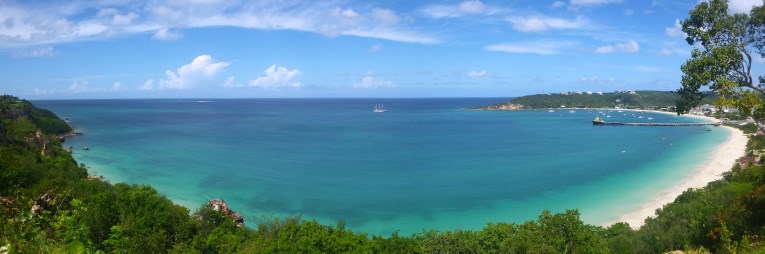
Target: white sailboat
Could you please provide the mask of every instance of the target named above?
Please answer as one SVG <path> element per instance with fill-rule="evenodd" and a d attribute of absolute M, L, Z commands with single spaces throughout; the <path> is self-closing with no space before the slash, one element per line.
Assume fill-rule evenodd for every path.
<path fill-rule="evenodd" d="M 373 112 L 377 113 L 381 113 L 386 111 L 383 106 L 382 104 L 378 104 L 373 108 Z"/>

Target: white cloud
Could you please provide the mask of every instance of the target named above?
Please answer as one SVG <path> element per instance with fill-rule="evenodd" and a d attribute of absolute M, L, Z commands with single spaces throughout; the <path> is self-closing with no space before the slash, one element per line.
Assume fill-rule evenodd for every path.
<path fill-rule="evenodd" d="M 575 45 L 575 42 L 567 41 L 534 41 L 532 42 L 506 43 L 490 45 L 484 48 L 485 50 L 492 51 L 512 53 L 527 53 L 545 55 L 559 54 L 563 51 L 569 49 Z"/>
<path fill-rule="evenodd" d="M 639 46 L 637 42 L 633 40 L 631 40 L 631 41 L 623 43 L 617 43 L 613 45 L 608 45 L 599 47 L 594 51 L 597 53 L 602 53 L 600 54 L 608 53 L 621 52 L 634 53 L 639 51 Z"/>
<path fill-rule="evenodd" d="M 64 91 L 71 93 L 82 93 L 103 92 L 112 90 L 113 91 L 118 90 L 116 86 L 112 86 L 111 89 L 106 89 L 104 88 L 91 86 L 90 84 L 91 83 L 86 80 L 72 80 L 72 84 Z M 50 92 L 54 92 L 56 91 L 52 91 Z"/>
<path fill-rule="evenodd" d="M 229 76 L 224 84 L 224 87 L 231 88 L 238 87 L 242 87 L 244 86 L 240 83 L 236 81 L 235 77 L 231 76 Z"/>
<path fill-rule="evenodd" d="M 562 1 L 556 1 L 552 3 L 550 7 L 553 8 L 560 8 L 565 6 L 565 3 Z"/>
<path fill-rule="evenodd" d="M 753 6 L 760 6 L 764 3 L 763 2 L 762 0 L 729 0 L 728 7 L 729 5 L 729 12 L 732 13 L 742 13 L 749 14 Z"/>
<path fill-rule="evenodd" d="M 154 90 L 154 81 L 153 79 L 149 79 L 142 85 L 138 87 L 138 90 L 143 91 L 147 91 Z"/>
<path fill-rule="evenodd" d="M 670 49 L 665 49 L 658 50 L 656 54 L 660 56 L 669 56 L 674 55 L 674 51 Z"/>
<path fill-rule="evenodd" d="M 128 90 L 126 86 L 120 82 L 113 83 L 111 87 L 106 87 L 108 88 L 103 87 L 93 86 L 88 81 L 80 80 L 73 80 L 71 85 L 65 90 L 62 92 L 73 93 L 77 94 L 80 93 L 106 92 L 123 91 Z M 46 90 L 44 94 L 52 94 L 57 93 L 57 91 Z"/>
<path fill-rule="evenodd" d="M 223 1 L 216 4 L 203 3 L 199 1 L 152 1 L 142 2 L 122 1 L 106 3 L 101 1 L 59 2 L 46 5 L 32 4 L 28 1 L 0 4 L 0 48 L 6 48 L 31 45 L 48 44 L 107 38 L 118 36 L 148 34 L 155 39 L 180 39 L 181 31 L 190 28 L 221 27 L 219 26 L 264 30 L 288 30 L 318 33 L 328 36 L 354 36 L 422 44 L 440 43 L 440 39 L 430 35 L 428 31 L 419 31 L 414 26 L 404 26 L 401 21 L 408 17 L 402 18 L 392 10 L 363 5 L 350 7 L 350 3 L 333 1 L 290 1 L 286 2 L 264 1 Z M 462 13 L 471 13 L 481 10 L 482 3 L 475 1 L 469 1 L 455 6 L 456 11 Z M 405 22 L 409 25 L 414 22 Z"/>
<path fill-rule="evenodd" d="M 121 14 L 119 10 L 115 8 L 105 8 L 100 10 L 96 15 L 98 17 L 111 17 L 111 23 L 118 25 L 129 25 L 140 16 L 133 12 L 129 12 L 125 14 Z"/>
<path fill-rule="evenodd" d="M 394 84 L 390 81 L 377 79 L 372 72 L 367 72 L 361 80 L 353 82 L 352 87 L 355 88 L 368 89 L 387 88 L 394 87 Z"/>
<path fill-rule="evenodd" d="M 659 68 L 650 66 L 645 66 L 639 65 L 641 66 L 637 66 L 633 67 L 633 71 L 634 70 L 642 72 L 660 72 L 664 71 Z"/>
<path fill-rule="evenodd" d="M 54 94 L 54 92 L 49 90 L 37 88 L 36 87 L 33 91 L 34 95 L 47 95 Z"/>
<path fill-rule="evenodd" d="M 467 76 L 473 78 L 477 78 L 486 77 L 491 75 L 491 73 L 484 70 L 476 71 L 477 70 L 472 70 L 466 73 Z"/>
<path fill-rule="evenodd" d="M 514 29 L 525 32 L 538 32 L 545 31 L 549 29 L 579 29 L 584 27 L 589 23 L 581 17 L 574 20 L 568 20 L 559 18 L 555 18 L 543 16 L 528 16 L 526 17 L 516 17 L 508 18 L 508 21 L 512 23 Z"/>
<path fill-rule="evenodd" d="M 411 43 L 424 44 L 436 44 L 441 42 L 440 40 L 435 38 L 429 37 L 423 37 L 417 34 L 404 31 L 382 27 L 366 30 L 359 30 L 353 29 L 343 32 L 343 35 L 349 35 L 361 37 L 382 39 L 394 41 Z"/>
<path fill-rule="evenodd" d="M 481 1 L 477 0 L 466 0 L 457 5 L 433 5 L 425 7 L 421 10 L 423 14 L 432 18 L 453 18 L 460 17 L 466 15 L 472 15 L 479 14 L 483 13 L 486 8 Z"/>
<path fill-rule="evenodd" d="M 688 36 L 682 31 L 682 24 L 681 24 L 679 19 L 675 19 L 675 22 L 673 27 L 669 27 L 665 28 L 665 34 L 671 37 L 676 38 L 684 38 Z"/>
<path fill-rule="evenodd" d="M 629 9 L 625 9 L 623 13 L 624 13 L 625 16 L 630 16 L 634 14 L 634 11 L 633 10 L 628 8 Z"/>
<path fill-rule="evenodd" d="M 576 6 L 591 6 L 598 5 L 616 3 L 620 3 L 624 1 L 622 0 L 571 0 L 569 5 Z"/>
<path fill-rule="evenodd" d="M 206 80 L 210 79 L 230 65 L 228 62 L 214 62 L 210 55 L 200 55 L 193 60 L 190 64 L 184 65 L 178 68 L 176 72 L 169 70 L 166 71 L 167 79 L 161 79 L 159 82 L 159 89 L 187 89 Z"/>
<path fill-rule="evenodd" d="M 167 28 L 163 28 L 158 30 L 157 30 L 155 34 L 151 37 L 154 39 L 159 40 L 177 40 L 182 38 L 183 36 L 182 34 L 176 31 L 171 31 Z"/>
<path fill-rule="evenodd" d="M 369 51 L 372 52 L 378 52 L 382 50 L 382 44 L 381 44 L 377 43 L 379 44 L 374 44 L 374 45 L 370 47 Z"/>
<path fill-rule="evenodd" d="M 276 89 L 281 87 L 285 87 L 300 88 L 302 85 L 299 81 L 294 81 L 301 73 L 298 69 L 290 70 L 284 67 L 278 67 L 274 64 L 272 65 L 264 71 L 264 75 L 259 77 L 255 80 L 251 80 L 248 85 L 251 87 L 256 87 L 268 89 Z"/>
<path fill-rule="evenodd" d="M 483 4 L 480 0 L 469 0 L 467 1 L 463 1 L 459 6 L 459 11 L 463 13 L 472 14 L 478 14 L 482 13 L 485 8 Z"/>
<path fill-rule="evenodd" d="M 54 48 L 51 46 L 45 46 L 47 47 L 35 48 L 30 50 L 24 51 L 19 51 L 12 53 L 12 57 L 17 58 L 21 58 L 42 57 L 51 57 L 55 55 Z"/>
<path fill-rule="evenodd" d="M 74 93 L 92 92 L 94 89 L 90 87 L 88 82 L 86 81 L 73 80 L 72 84 L 67 88 L 67 91 Z"/>
<path fill-rule="evenodd" d="M 121 82 L 115 82 L 112 86 L 112 90 L 117 91 L 126 90 L 125 84 L 124 86 Z"/>
<path fill-rule="evenodd" d="M 372 16 L 376 19 L 381 21 L 387 24 L 395 24 L 399 22 L 400 20 L 399 16 L 393 11 L 388 9 L 387 9 L 376 8 L 372 9 Z"/>

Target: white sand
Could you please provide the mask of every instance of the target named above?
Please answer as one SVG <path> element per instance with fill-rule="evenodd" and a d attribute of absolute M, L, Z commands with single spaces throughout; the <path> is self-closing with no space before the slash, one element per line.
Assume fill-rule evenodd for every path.
<path fill-rule="evenodd" d="M 729 132 L 729 136 L 727 140 L 721 144 L 710 154 L 706 160 L 698 166 L 692 175 L 685 179 L 683 179 L 670 188 L 660 193 L 649 201 L 645 203 L 635 210 L 623 215 L 614 221 L 607 223 L 606 226 L 610 225 L 617 222 L 626 222 L 632 227 L 636 229 L 640 227 L 644 224 L 644 220 L 655 215 L 655 210 L 662 207 L 666 204 L 670 203 L 684 191 L 690 188 L 700 188 L 706 186 L 707 183 L 722 178 L 722 173 L 730 170 L 738 158 L 744 156 L 748 139 L 741 130 L 725 126 L 717 128 L 724 128 Z M 683 115 L 691 117 L 702 118 L 715 122 L 720 121 L 710 117 L 701 116 Z"/>

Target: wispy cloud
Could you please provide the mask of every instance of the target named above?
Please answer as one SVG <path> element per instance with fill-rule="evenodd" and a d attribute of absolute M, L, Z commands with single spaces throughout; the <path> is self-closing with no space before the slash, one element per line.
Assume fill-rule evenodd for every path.
<path fill-rule="evenodd" d="M 355 88 L 366 89 L 389 88 L 394 87 L 393 82 L 386 80 L 382 80 L 375 77 L 374 73 L 368 71 L 361 80 L 355 81 L 353 82 L 352 87 Z"/>
<path fill-rule="evenodd" d="M 45 46 L 47 47 L 34 48 L 34 49 L 18 51 L 12 53 L 12 57 L 15 58 L 24 58 L 45 57 L 51 57 L 55 55 L 54 48 L 51 46 Z"/>
<path fill-rule="evenodd" d="M 493 74 L 489 72 L 484 70 L 477 71 L 475 70 L 471 70 L 467 72 L 466 76 L 469 77 L 474 78 L 478 78 L 487 77 L 492 75 Z"/>
<path fill-rule="evenodd" d="M 665 28 L 665 34 L 671 37 L 676 38 L 683 38 L 688 36 L 682 31 L 682 26 L 679 19 L 675 19 L 675 21 L 674 26 Z"/>
<path fill-rule="evenodd" d="M 168 28 L 164 28 L 157 30 L 152 37 L 153 39 L 160 40 L 177 40 L 182 38 L 183 36 L 180 32 L 176 31 L 172 31 Z"/>
<path fill-rule="evenodd" d="M 370 52 L 378 52 L 382 51 L 383 47 L 382 44 L 378 44 L 380 43 L 372 45 L 369 49 Z"/>
<path fill-rule="evenodd" d="M 566 5 L 565 2 L 558 0 L 559 1 L 554 1 L 550 6 L 550 7 L 555 9 L 563 7 Z"/>
<path fill-rule="evenodd" d="M 762 0 L 729 0 L 728 7 L 729 5 L 729 12 L 732 13 L 743 13 L 748 14 L 754 6 L 760 6 L 764 3 L 763 2 Z"/>
<path fill-rule="evenodd" d="M 514 29 L 525 32 L 539 32 L 551 29 L 581 29 L 588 25 L 588 21 L 581 17 L 571 20 L 550 17 L 539 15 L 535 15 L 537 16 L 511 17 L 507 20 L 512 24 Z"/>
<path fill-rule="evenodd" d="M 469 15 L 483 14 L 486 8 L 482 2 L 478 0 L 467 0 L 458 4 L 452 5 L 433 5 L 425 7 L 421 11 L 424 15 L 433 18 L 454 18 Z"/>
<path fill-rule="evenodd" d="M 571 0 L 569 5 L 576 6 L 591 6 L 607 4 L 616 3 L 620 3 L 624 1 L 622 0 Z"/>
<path fill-rule="evenodd" d="M 622 43 L 617 43 L 613 45 L 608 45 L 599 47 L 594 51 L 597 53 L 605 54 L 609 53 L 620 52 L 633 53 L 638 52 L 640 48 L 638 43 L 636 41 L 632 40 L 631 41 Z"/>
<path fill-rule="evenodd" d="M 70 94 L 98 93 L 102 93 L 111 92 L 111 93 L 125 91 L 130 90 L 123 83 L 119 82 L 114 82 L 111 86 L 105 85 L 93 85 L 87 80 L 74 79 L 76 80 L 72 80 L 70 85 L 64 89 L 52 89 L 36 88 L 33 90 L 33 94 L 38 95 Z"/>
<path fill-rule="evenodd" d="M 224 26 L 264 30 L 291 30 L 317 33 L 329 36 L 356 36 L 412 43 L 429 44 L 441 42 L 439 38 L 406 25 L 402 24 L 400 16 L 393 10 L 367 6 L 355 8 L 344 6 L 349 3 L 318 1 L 301 2 L 267 1 L 221 2 L 213 5 L 206 1 L 172 2 L 133 2 L 121 4 L 84 1 L 76 1 L 69 3 L 50 4 L 41 9 L 39 5 L 28 3 L 5 3 L 0 6 L 0 17 L 4 17 L 3 24 L 4 28 L 0 30 L 0 48 L 39 44 L 78 41 L 129 35 L 151 34 L 154 39 L 163 40 L 180 39 L 182 29 Z M 481 9 L 482 3 L 474 0 L 458 7 L 462 13 L 471 13 Z"/>
<path fill-rule="evenodd" d="M 545 55 L 561 54 L 564 50 L 572 48 L 577 43 L 570 41 L 534 41 L 532 42 L 526 42 L 506 43 L 490 45 L 484 48 L 486 50 L 491 51 L 511 53 L 525 53 Z"/>
<path fill-rule="evenodd" d="M 154 80 L 152 79 L 148 80 L 144 83 L 145 84 L 139 86 L 137 89 L 137 90 L 142 91 L 150 91 L 155 89 L 154 84 Z"/>

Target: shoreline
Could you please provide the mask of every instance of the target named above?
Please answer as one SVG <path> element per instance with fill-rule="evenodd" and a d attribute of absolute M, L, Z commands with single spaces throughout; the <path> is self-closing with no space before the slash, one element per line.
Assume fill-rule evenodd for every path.
<path fill-rule="evenodd" d="M 680 180 L 673 185 L 662 191 L 636 209 L 620 216 L 616 219 L 606 223 L 602 226 L 608 226 L 620 222 L 626 222 L 634 229 L 639 229 L 644 223 L 645 219 L 656 216 L 656 210 L 673 201 L 681 194 L 689 188 L 700 188 L 705 187 L 708 183 L 722 178 L 722 173 L 729 171 L 740 157 L 745 156 L 748 138 L 741 130 L 727 126 L 721 126 L 720 128 L 725 128 L 729 136 L 723 143 L 718 145 L 707 157 L 704 161 L 697 165 L 691 175 L 684 179 Z M 686 116 L 715 122 L 720 120 L 711 117 L 694 115 L 682 115 Z M 673 113 L 671 112 L 649 111 L 656 113 Z"/>

